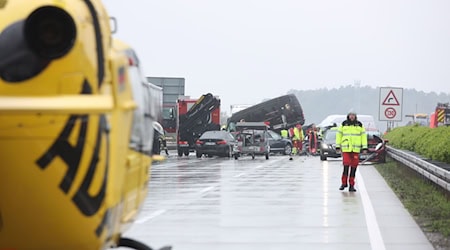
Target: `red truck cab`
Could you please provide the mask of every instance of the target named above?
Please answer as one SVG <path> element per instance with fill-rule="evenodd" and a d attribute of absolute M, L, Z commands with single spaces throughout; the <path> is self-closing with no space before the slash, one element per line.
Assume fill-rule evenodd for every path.
<path fill-rule="evenodd" d="M 177 151 L 179 156 L 183 155 L 187 156 L 195 150 L 195 142 L 205 131 L 216 130 L 220 130 L 220 99 L 209 93 L 204 95 L 203 95 L 198 99 L 191 99 L 188 97 L 180 97 L 177 101 L 177 113 L 178 111 L 177 120 Z"/>

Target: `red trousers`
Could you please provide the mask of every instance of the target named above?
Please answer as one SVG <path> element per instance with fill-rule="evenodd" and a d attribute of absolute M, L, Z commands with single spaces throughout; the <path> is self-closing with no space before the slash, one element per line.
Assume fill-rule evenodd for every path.
<path fill-rule="evenodd" d="M 349 152 L 342 152 L 343 161 L 344 169 L 342 175 L 341 182 L 342 180 L 342 185 L 346 186 L 347 184 L 348 183 L 352 186 L 356 185 L 355 184 L 355 176 L 357 167 L 359 163 L 359 153 Z M 350 177 L 349 174 L 349 166 L 350 168 Z"/>
<path fill-rule="evenodd" d="M 302 150 L 302 141 L 300 140 L 293 140 L 292 143 L 293 141 L 293 146 L 298 149 L 298 152 L 301 152 Z"/>
<path fill-rule="evenodd" d="M 359 153 L 351 152 L 342 152 L 343 161 L 343 165 L 346 166 L 357 167 L 359 163 Z"/>

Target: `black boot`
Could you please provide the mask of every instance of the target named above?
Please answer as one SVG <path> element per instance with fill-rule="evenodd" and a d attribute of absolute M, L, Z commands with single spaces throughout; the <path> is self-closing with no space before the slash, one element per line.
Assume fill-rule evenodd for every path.
<path fill-rule="evenodd" d="M 347 184 L 343 185 L 345 184 L 342 184 L 339 189 L 340 190 L 344 190 L 347 186 Z"/>
<path fill-rule="evenodd" d="M 353 187 L 355 186 L 350 185 L 349 190 L 349 192 L 356 192 L 357 190 Z"/>

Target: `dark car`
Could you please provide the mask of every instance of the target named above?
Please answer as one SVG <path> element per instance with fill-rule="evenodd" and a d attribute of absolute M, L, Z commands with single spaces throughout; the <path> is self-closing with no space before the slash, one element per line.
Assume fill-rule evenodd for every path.
<path fill-rule="evenodd" d="M 385 163 L 386 161 L 386 149 L 385 145 L 389 141 L 382 138 L 381 137 L 381 133 L 379 130 L 375 129 L 366 129 L 366 132 L 368 140 L 368 153 L 366 154 L 361 154 L 359 155 L 360 161 L 362 161 L 366 160 L 370 162 Z M 377 148 L 378 145 L 380 145 L 378 149 Z M 366 158 L 370 157 L 370 159 Z"/>
<path fill-rule="evenodd" d="M 270 152 L 273 153 L 280 153 L 286 155 L 287 155 L 291 154 L 292 150 L 292 141 L 289 139 L 283 138 L 277 133 L 271 130 L 269 130 L 267 134 L 267 138 L 266 138 L 269 142 L 270 148 Z"/>
<path fill-rule="evenodd" d="M 320 143 L 320 160 L 324 161 L 328 159 L 326 158 L 329 157 L 336 158 L 341 157 L 341 153 L 337 153 L 336 150 L 336 139 L 337 127 L 332 127 L 334 128 L 327 129 L 324 133 L 322 137 L 322 139 Z"/>
<path fill-rule="evenodd" d="M 196 151 L 196 155 L 199 159 L 202 155 L 213 156 L 231 157 L 233 153 L 233 147 L 238 144 L 236 140 L 231 133 L 227 131 L 222 130 L 220 131 L 208 131 L 204 132 L 196 142 L 195 147 Z"/>

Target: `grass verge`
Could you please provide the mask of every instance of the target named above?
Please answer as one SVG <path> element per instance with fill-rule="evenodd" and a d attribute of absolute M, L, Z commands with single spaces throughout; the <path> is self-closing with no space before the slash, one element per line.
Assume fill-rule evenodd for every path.
<path fill-rule="evenodd" d="M 422 177 L 417 173 L 408 167 L 389 159 L 386 164 L 378 164 L 376 168 L 397 196 L 425 233 L 430 241 L 436 249 L 450 249 L 450 194 L 430 181 Z"/>

